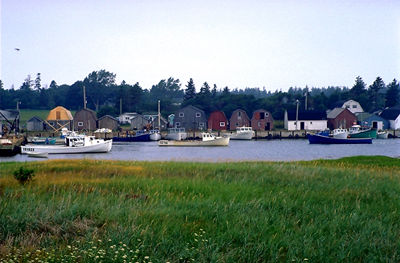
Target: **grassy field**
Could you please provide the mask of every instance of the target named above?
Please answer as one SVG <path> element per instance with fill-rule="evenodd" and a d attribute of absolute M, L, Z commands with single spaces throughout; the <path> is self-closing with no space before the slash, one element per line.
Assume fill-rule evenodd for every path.
<path fill-rule="evenodd" d="M 353 157 L 336 160 L 323 160 L 303 162 L 185 163 L 163 162 L 133 162 L 86 160 L 53 160 L 42 162 L 16 163 L 0 163 L 0 258 L 2 262 L 214 262 L 400 262 L 400 160 L 386 157 Z M 22 166 L 33 169 L 36 175 L 34 181 L 21 186 L 13 177 L 13 172 Z"/>
<path fill-rule="evenodd" d="M 26 127 L 26 122 L 33 117 L 36 116 L 42 119 L 42 120 L 46 120 L 47 117 L 50 111 L 51 110 L 37 110 L 21 109 L 20 112 L 20 122 L 23 127 Z M 75 111 L 71 111 L 71 114 L 74 115 L 75 113 Z"/>

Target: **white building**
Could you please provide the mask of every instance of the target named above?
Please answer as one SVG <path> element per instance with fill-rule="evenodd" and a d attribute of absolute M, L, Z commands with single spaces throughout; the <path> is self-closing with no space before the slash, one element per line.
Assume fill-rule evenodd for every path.
<path fill-rule="evenodd" d="M 344 102 L 342 106 L 340 107 L 345 108 L 346 108 L 354 114 L 356 113 L 363 112 L 365 112 L 364 111 L 359 102 L 353 100 L 349 100 L 345 102 Z"/>
<path fill-rule="evenodd" d="M 389 123 L 390 129 L 395 130 L 400 130 L 400 109 L 395 108 L 391 108 L 389 109 L 385 109 L 379 116 L 389 121 Z"/>
<path fill-rule="evenodd" d="M 318 131 L 327 129 L 327 122 L 326 113 L 323 111 L 298 111 L 297 122 L 296 124 L 296 110 L 293 111 L 285 111 L 284 122 L 284 128 L 290 131 L 299 130 L 311 130 Z"/>

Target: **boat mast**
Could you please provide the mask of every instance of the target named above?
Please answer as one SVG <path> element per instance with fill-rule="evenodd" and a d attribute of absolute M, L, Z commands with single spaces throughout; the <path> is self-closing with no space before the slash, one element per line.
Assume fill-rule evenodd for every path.
<path fill-rule="evenodd" d="M 86 92 L 84 84 L 83 86 L 83 95 L 84 109 L 86 109 Z"/>

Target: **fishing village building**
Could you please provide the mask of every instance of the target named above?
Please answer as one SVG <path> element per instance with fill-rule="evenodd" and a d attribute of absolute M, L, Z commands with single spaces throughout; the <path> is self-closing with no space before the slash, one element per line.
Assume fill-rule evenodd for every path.
<path fill-rule="evenodd" d="M 61 106 L 56 107 L 50 111 L 45 121 L 45 128 L 46 130 L 57 131 L 61 131 L 62 128 L 67 128 L 68 130 L 72 130 L 73 122 L 73 117 L 70 111 L 65 108 Z"/>
<path fill-rule="evenodd" d="M 130 126 L 132 130 L 139 130 L 148 129 L 150 125 L 150 124 L 149 120 L 142 115 L 140 114 L 136 114 L 135 116 L 130 119 Z"/>
<path fill-rule="evenodd" d="M 97 129 L 97 116 L 96 112 L 90 109 L 85 108 L 80 110 L 75 113 L 73 123 L 74 121 L 74 129 L 80 131 L 84 130 L 88 131 L 92 131 Z"/>
<path fill-rule="evenodd" d="M 260 109 L 255 111 L 254 110 L 253 115 L 251 121 L 251 126 L 253 130 L 260 131 L 269 131 L 273 129 L 273 119 L 271 113 L 263 109 Z"/>
<path fill-rule="evenodd" d="M 345 108 L 334 108 L 334 109 L 330 111 L 327 115 L 328 123 L 328 128 L 332 130 L 334 129 L 341 128 L 347 129 L 351 127 L 355 124 L 357 123 L 357 118 L 349 109 Z"/>
<path fill-rule="evenodd" d="M 131 123 L 131 119 L 137 115 L 139 113 L 133 112 L 127 112 L 122 114 L 117 118 L 119 119 L 119 123 L 122 124 L 129 124 Z"/>
<path fill-rule="evenodd" d="M 45 127 L 44 122 L 42 119 L 36 116 L 34 116 L 27 121 L 26 128 L 27 131 L 43 131 Z"/>
<path fill-rule="evenodd" d="M 220 111 L 215 111 L 211 113 L 208 119 L 208 128 L 212 130 L 219 130 L 219 131 L 228 129 L 228 120 L 226 117 L 224 112 Z"/>
<path fill-rule="evenodd" d="M 118 123 L 118 119 L 115 118 L 109 115 L 107 115 L 100 117 L 98 120 L 98 128 L 101 129 L 109 129 L 113 131 L 114 131 L 118 130 L 119 126 Z"/>
<path fill-rule="evenodd" d="M 373 128 L 378 130 L 382 130 L 389 129 L 389 125 L 390 125 L 389 121 L 385 119 L 378 115 L 364 112 L 360 113 L 357 113 L 356 115 L 358 124 L 361 126 L 366 127 Z"/>
<path fill-rule="evenodd" d="M 323 130 L 327 129 L 327 122 L 326 113 L 323 111 L 310 110 L 308 111 L 298 111 L 298 115 L 295 110 L 291 110 L 289 111 L 285 111 L 284 118 L 284 128 L 290 131 L 301 130 Z M 297 119 L 296 116 L 297 115 Z"/>
<path fill-rule="evenodd" d="M 207 129 L 207 119 L 204 111 L 198 108 L 191 105 L 189 105 L 175 112 L 174 121 L 174 127 L 177 128 L 185 128 L 186 131 L 205 130 Z"/>
<path fill-rule="evenodd" d="M 345 108 L 349 110 L 350 112 L 355 113 L 364 112 L 363 108 L 362 107 L 359 102 L 358 102 L 354 100 L 347 100 L 349 101 L 345 101 L 342 105 L 341 108 Z"/>
<path fill-rule="evenodd" d="M 233 111 L 231 117 L 229 121 L 230 130 L 236 130 L 236 128 L 244 126 L 250 127 L 251 122 L 250 119 L 245 111 L 241 109 L 236 109 L 238 110 Z"/>
<path fill-rule="evenodd" d="M 390 128 L 390 129 L 395 130 L 399 130 L 400 128 L 400 108 L 394 107 L 392 108 L 390 108 L 383 110 L 379 117 L 381 117 L 387 120 L 388 120 Z"/>

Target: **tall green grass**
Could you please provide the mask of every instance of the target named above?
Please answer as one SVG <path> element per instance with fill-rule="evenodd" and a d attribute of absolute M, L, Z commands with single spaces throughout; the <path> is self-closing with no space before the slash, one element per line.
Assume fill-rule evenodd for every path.
<path fill-rule="evenodd" d="M 305 162 L 184 163 L 166 162 L 133 162 L 86 160 L 61 160 L 25 163 L 0 163 L 0 257 L 7 263 L 11 259 L 24 262 L 35 259 L 51 262 L 89 262 L 108 261 L 127 262 L 285 262 L 289 261 L 340 262 L 375 262 L 400 261 L 400 160 L 384 157 L 357 157 L 337 160 L 324 160 Z M 12 173 L 22 165 L 35 170 L 35 180 L 28 185 L 22 186 L 12 177 Z"/>

